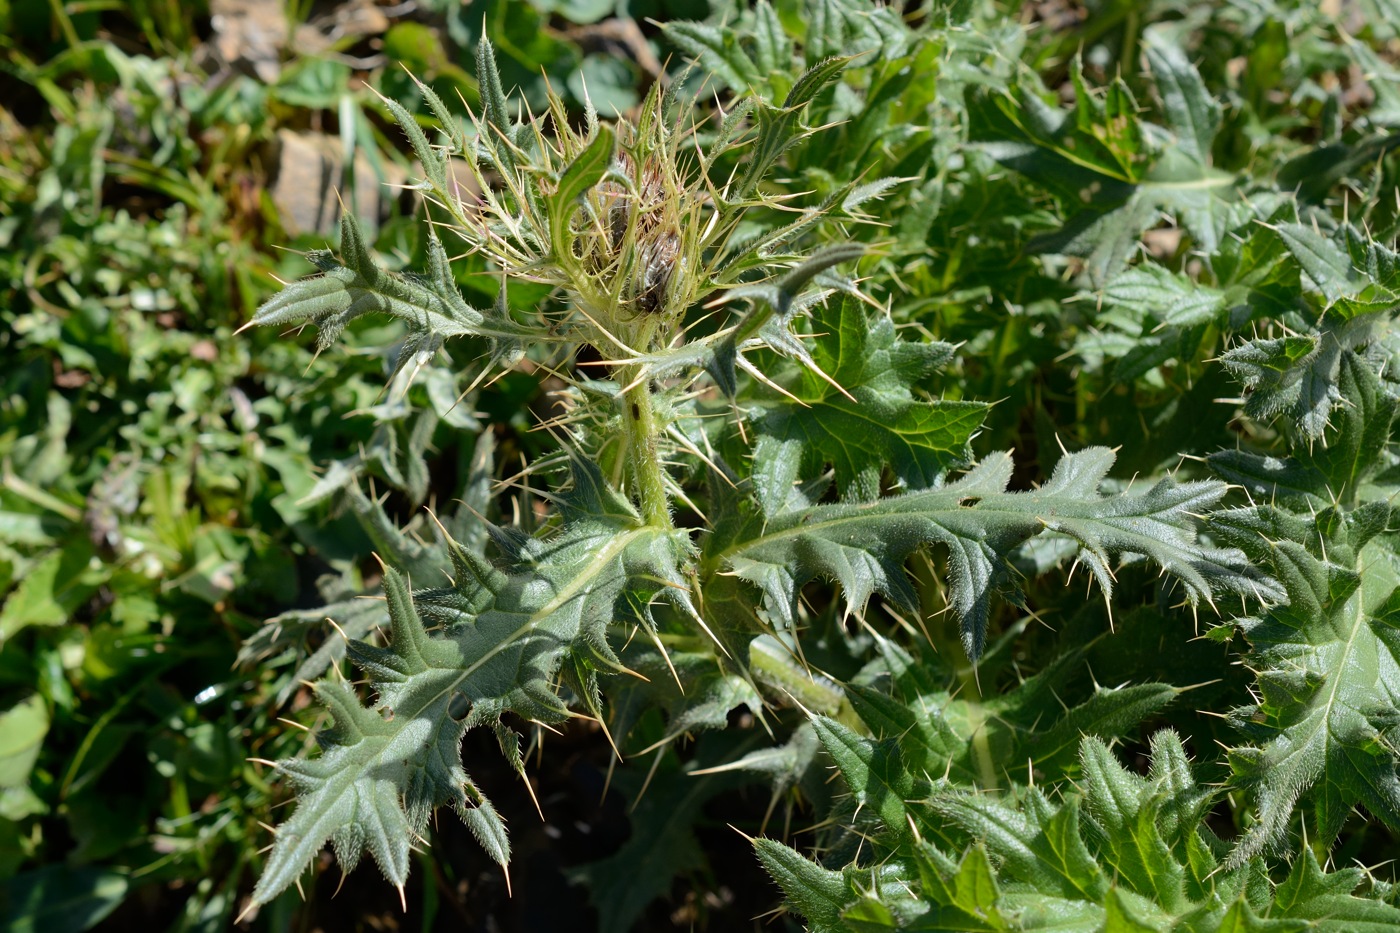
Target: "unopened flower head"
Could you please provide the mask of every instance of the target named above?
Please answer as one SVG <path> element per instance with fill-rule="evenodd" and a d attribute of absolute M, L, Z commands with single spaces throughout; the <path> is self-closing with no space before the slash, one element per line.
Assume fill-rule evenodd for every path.
<path fill-rule="evenodd" d="M 505 273 L 560 287 L 594 345 L 645 353 L 702 293 L 707 278 L 702 267 L 702 242 L 706 223 L 713 213 L 713 202 L 695 158 L 681 153 L 680 141 L 690 135 L 665 120 L 661 95 L 653 92 L 643 104 L 636 124 L 620 118 L 613 126 L 599 123 L 591 113 L 584 129 L 572 127 L 558 98 L 551 95 L 547 113 L 520 126 L 517 139 L 493 125 L 477 122 L 482 168 L 495 169 L 495 176 L 481 172 L 481 193 L 456 206 L 457 232 Z"/>

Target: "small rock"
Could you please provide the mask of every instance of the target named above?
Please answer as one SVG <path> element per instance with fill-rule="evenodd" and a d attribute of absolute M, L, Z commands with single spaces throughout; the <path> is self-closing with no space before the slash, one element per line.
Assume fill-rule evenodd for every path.
<path fill-rule="evenodd" d="M 337 46 L 366 37 L 383 35 L 390 27 L 390 20 L 373 0 L 348 0 L 336 7 L 330 13 L 316 17 L 309 22 L 297 27 L 295 35 L 295 47 L 302 55 L 334 52 Z"/>
<path fill-rule="evenodd" d="M 338 195 L 345 183 L 340 143 L 337 138 L 317 133 L 301 133 L 282 128 L 277 135 L 276 174 L 270 185 L 270 194 L 285 231 L 292 236 L 310 233 L 330 234 L 336 229 L 341 212 L 341 200 L 350 208 L 350 198 Z M 386 161 L 384 167 L 387 177 L 381 182 L 368 158 L 357 153 L 353 174 L 353 209 L 371 236 L 381 220 L 389 215 L 391 206 L 400 193 L 395 187 L 405 182 L 405 174 L 392 163 Z"/>
<path fill-rule="evenodd" d="M 264 83 L 274 83 L 280 74 L 280 54 L 289 34 L 284 0 L 209 0 L 210 23 L 213 34 L 212 44 L 221 59 L 228 65 L 249 69 Z"/>

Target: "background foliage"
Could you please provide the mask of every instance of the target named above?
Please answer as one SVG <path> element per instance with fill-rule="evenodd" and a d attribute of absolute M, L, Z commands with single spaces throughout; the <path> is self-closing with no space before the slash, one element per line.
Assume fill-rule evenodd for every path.
<path fill-rule="evenodd" d="M 0 915 L 7 930 L 226 929 L 246 905 L 289 792 L 256 761 L 309 755 L 308 728 L 329 724 L 304 683 L 350 663 L 328 615 L 356 639 L 387 625 L 377 553 L 418 581 L 449 562 L 425 505 L 471 553 L 488 546 L 474 513 L 533 532 L 544 504 L 499 481 L 558 452 L 539 422 L 559 414 L 545 360 L 530 358 L 459 406 L 485 344 L 451 344 L 409 384 L 394 372 L 405 331 L 392 319 L 357 319 L 326 353 L 268 330 L 232 335 L 276 287 L 310 269 L 294 250 L 340 246 L 336 206 L 287 200 L 287 188 L 340 189 L 384 268 L 425 269 L 430 251 L 414 195 L 380 193 L 420 173 L 390 107 L 434 119 L 404 65 L 444 99 L 482 107 L 473 54 L 484 35 L 495 46 L 502 84 L 539 109 L 550 85 L 580 117 L 586 93 L 604 116 L 636 106 L 668 58 L 708 107 L 785 98 L 802 69 L 835 54 L 852 58 L 803 118 L 819 131 L 782 153 L 770 189 L 810 208 L 889 177 L 856 206 L 879 222 L 840 230 L 869 249 L 858 269 L 876 309 L 836 299 L 812 311 L 812 354 L 850 395 L 774 358 L 760 361 L 791 394 L 749 395 L 765 442 L 802 445 L 788 475 L 750 477 L 764 523 L 826 495 L 826 517 L 880 492 L 941 486 L 975 460 L 1012 491 L 1053 494 L 1079 463 L 1087 495 L 1143 497 L 1170 470 L 1184 489 L 1222 478 L 1235 488 L 1204 525 L 1208 543 L 1244 550 L 1256 570 L 1239 595 L 1195 604 L 1146 562 L 1088 563 L 1112 604 L 1064 585 L 1078 530 L 1012 542 L 996 602 L 959 592 L 957 562 L 924 550 L 864 577 L 829 566 L 776 581 L 764 567 L 795 568 L 793 554 L 750 549 L 748 571 L 823 677 L 754 692 L 677 641 L 670 659 L 694 688 L 681 697 L 659 657 L 634 646 L 621 659 L 656 688 L 613 697 L 613 731 L 632 735 L 621 767 L 596 726 L 526 731 L 529 790 L 489 729 L 468 733 L 464 757 L 511 830 L 511 884 L 466 828 L 442 818 L 412 862 L 404 903 L 365 866 L 343 890 L 327 853 L 304 881 L 240 922 L 253 929 L 540 929 L 596 915 L 600 929 L 744 929 L 788 898 L 784 925 L 817 929 L 1063 929 L 1394 928 L 1397 710 L 1394 386 L 1400 15 L 1392 3 L 934 3 L 882 9 L 857 1 L 289 3 L 269 49 L 231 23 L 257 4 L 0 2 L 0 384 Z M 467 300 L 489 307 L 497 285 L 471 257 L 452 267 Z M 548 287 L 514 283 L 513 308 L 552 301 Z M 704 471 L 694 462 L 676 475 L 698 497 Z M 854 614 L 826 578 L 850 596 L 884 593 Z M 865 411 L 881 426 L 848 443 Z"/>

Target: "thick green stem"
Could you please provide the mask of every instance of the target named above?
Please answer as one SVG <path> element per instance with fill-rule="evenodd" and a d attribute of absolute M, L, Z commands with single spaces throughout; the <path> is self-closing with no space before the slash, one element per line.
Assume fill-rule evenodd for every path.
<path fill-rule="evenodd" d="M 863 728 L 843 690 L 835 683 L 809 670 L 784 647 L 771 637 L 761 637 L 751 641 L 749 658 L 750 670 L 758 683 L 770 689 L 776 697 L 789 697 L 807 710 L 834 718 L 853 728 Z"/>
<path fill-rule="evenodd" d="M 631 387 L 623 394 L 623 421 L 627 443 L 626 455 L 630 460 L 637 496 L 643 517 L 652 527 L 673 528 L 663 469 L 659 454 L 658 426 L 653 409 L 650 380 L 643 377 L 641 366 L 629 366 L 622 369 L 620 374 L 623 385 Z"/>
<path fill-rule="evenodd" d="M 999 784 L 997 766 L 990 744 L 986 724 L 987 712 L 976 676 L 975 666 L 969 665 L 958 670 L 960 684 L 959 693 L 965 696 L 977 696 L 979 701 L 968 704 L 968 727 L 971 733 L 971 743 L 973 755 L 981 782 L 981 791 L 988 792 L 996 790 Z M 1002 762 L 1004 768 L 1008 763 Z"/>

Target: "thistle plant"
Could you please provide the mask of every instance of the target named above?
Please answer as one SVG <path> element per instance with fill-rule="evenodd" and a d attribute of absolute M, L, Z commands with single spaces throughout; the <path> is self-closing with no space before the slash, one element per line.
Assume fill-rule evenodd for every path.
<path fill-rule="evenodd" d="M 320 756 L 275 764 L 299 793 L 297 809 L 280 828 L 253 900 L 262 904 L 293 883 L 328 840 L 347 872 L 366 850 L 400 890 L 434 808 L 449 803 L 503 867 L 511 854 L 504 823 L 463 766 L 460 741 L 469 728 L 488 728 L 523 777 L 521 723 L 554 724 L 576 715 L 597 720 L 621 750 L 639 716 L 635 698 L 664 710 L 667 741 L 726 725 L 729 710 L 797 706 L 832 715 L 849 706 L 841 687 L 807 669 L 801 639 L 810 619 L 799 593 L 813 579 L 836 582 L 847 614 L 861 614 L 871 597 L 936 628 L 946 598 L 971 659 L 983 652 L 993 594 L 1020 598 L 1013 554 L 1035 537 L 1085 566 L 1106 594 L 1113 591 L 1118 555 L 1143 555 L 1158 564 L 1192 605 L 1225 593 L 1277 597 L 1277 585 L 1233 551 L 1197 540 L 1195 518 L 1225 495 L 1224 482 L 1163 480 L 1143 490 L 1104 491 L 1114 454 L 1100 447 L 1068 454 L 1039 490 L 1008 492 L 1013 460 L 1003 452 L 974 463 L 969 446 L 987 405 L 930 398 L 924 387 L 955 352 L 948 343 L 906 341 L 850 272 L 865 250 L 845 239 L 868 203 L 898 187 L 898 179 L 860 179 L 814 199 L 782 178 L 786 154 L 816 132 L 804 116 L 852 60 L 838 55 L 813 62 L 779 99 L 742 95 L 712 114 L 655 85 L 633 117 L 604 122 L 589 106 L 577 125 L 555 95 L 541 114 L 513 117 L 486 40 L 477 50 L 483 112 L 463 117 L 421 84 L 436 138 L 395 102 L 385 101 L 421 161 L 429 220 L 425 274 L 395 275 L 378 266 L 353 217 L 343 219 L 340 255 L 309 253 L 323 275 L 291 285 L 259 310 L 252 324 L 316 323 L 323 350 L 352 319 L 371 312 L 394 315 L 405 327 L 395 379 L 431 363 L 449 337 L 486 341 L 478 385 L 526 358 L 564 380 L 561 417 L 549 423 L 559 449 L 528 468 L 551 484 L 544 520 L 496 527 L 462 541 L 438 526 L 441 576 L 383 568 L 388 645 L 351 640 L 348 654 L 370 680 L 369 706 L 335 669 L 315 687 L 334 723 L 319 734 Z M 453 271 L 453 253 L 463 253 L 501 284 L 495 303 L 480 309 L 464 300 Z M 938 586 L 915 589 L 903 565 L 916 550 L 946 556 Z M 510 282 L 534 282 L 552 291 L 541 307 L 512 307 Z M 458 184 L 454 157 L 474 184 Z"/>

